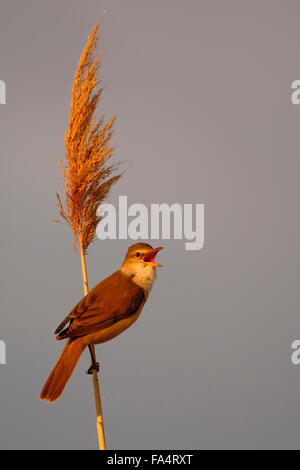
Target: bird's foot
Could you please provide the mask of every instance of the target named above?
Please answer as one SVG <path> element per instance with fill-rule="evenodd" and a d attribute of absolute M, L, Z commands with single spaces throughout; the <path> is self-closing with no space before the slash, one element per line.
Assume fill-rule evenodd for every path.
<path fill-rule="evenodd" d="M 90 367 L 90 368 L 85 372 L 89 375 L 93 374 L 93 371 L 99 372 L 100 367 L 98 362 L 94 363 L 92 363 Z"/>

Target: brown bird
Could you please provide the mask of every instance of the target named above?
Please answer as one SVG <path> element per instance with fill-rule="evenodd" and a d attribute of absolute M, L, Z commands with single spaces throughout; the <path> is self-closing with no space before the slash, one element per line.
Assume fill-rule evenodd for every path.
<path fill-rule="evenodd" d="M 66 384 L 70 378 L 83 351 L 88 346 L 103 343 L 112 339 L 124 331 L 137 320 L 148 297 L 149 292 L 156 277 L 156 267 L 161 265 L 155 262 L 155 256 L 163 247 L 154 249 L 146 243 L 138 243 L 130 246 L 120 269 L 95 286 L 73 309 L 55 331 L 58 340 L 67 338 L 68 340 L 55 366 L 41 392 L 40 399 L 50 402 L 56 401 L 62 393 Z M 92 355 L 92 365 L 87 373 L 91 373 L 95 367 L 97 371 L 99 367 Z"/>

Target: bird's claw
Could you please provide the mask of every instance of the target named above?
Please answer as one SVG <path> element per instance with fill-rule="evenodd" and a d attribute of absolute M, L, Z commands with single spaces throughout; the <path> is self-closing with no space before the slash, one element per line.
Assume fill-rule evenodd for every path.
<path fill-rule="evenodd" d="M 91 364 L 90 368 L 85 372 L 89 375 L 93 374 L 94 369 L 97 372 L 99 372 L 100 367 L 98 362 L 97 362 L 93 364 Z"/>

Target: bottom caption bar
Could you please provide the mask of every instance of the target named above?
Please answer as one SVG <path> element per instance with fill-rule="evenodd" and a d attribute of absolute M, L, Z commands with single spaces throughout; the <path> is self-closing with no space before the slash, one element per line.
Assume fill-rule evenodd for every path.
<path fill-rule="evenodd" d="M 150 450 L 144 451 L 146 450 L 137 451 L 133 450 L 131 451 L 102 451 L 98 453 L 98 457 L 101 463 L 109 466 L 117 465 L 129 468 L 143 469 L 151 466 L 168 466 L 172 465 L 179 466 L 196 464 L 199 457 L 199 451 L 173 450 L 164 451 Z"/>

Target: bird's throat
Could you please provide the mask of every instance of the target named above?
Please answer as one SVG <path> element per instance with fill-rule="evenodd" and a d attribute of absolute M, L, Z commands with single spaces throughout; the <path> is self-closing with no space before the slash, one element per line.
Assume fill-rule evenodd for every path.
<path fill-rule="evenodd" d="M 133 270 L 125 266 L 121 268 L 121 272 L 125 275 L 131 277 L 133 282 L 137 285 L 142 288 L 148 293 L 151 289 L 154 282 L 156 278 L 156 271 L 155 267 L 150 265 L 138 266 L 140 267 L 135 266 Z"/>

